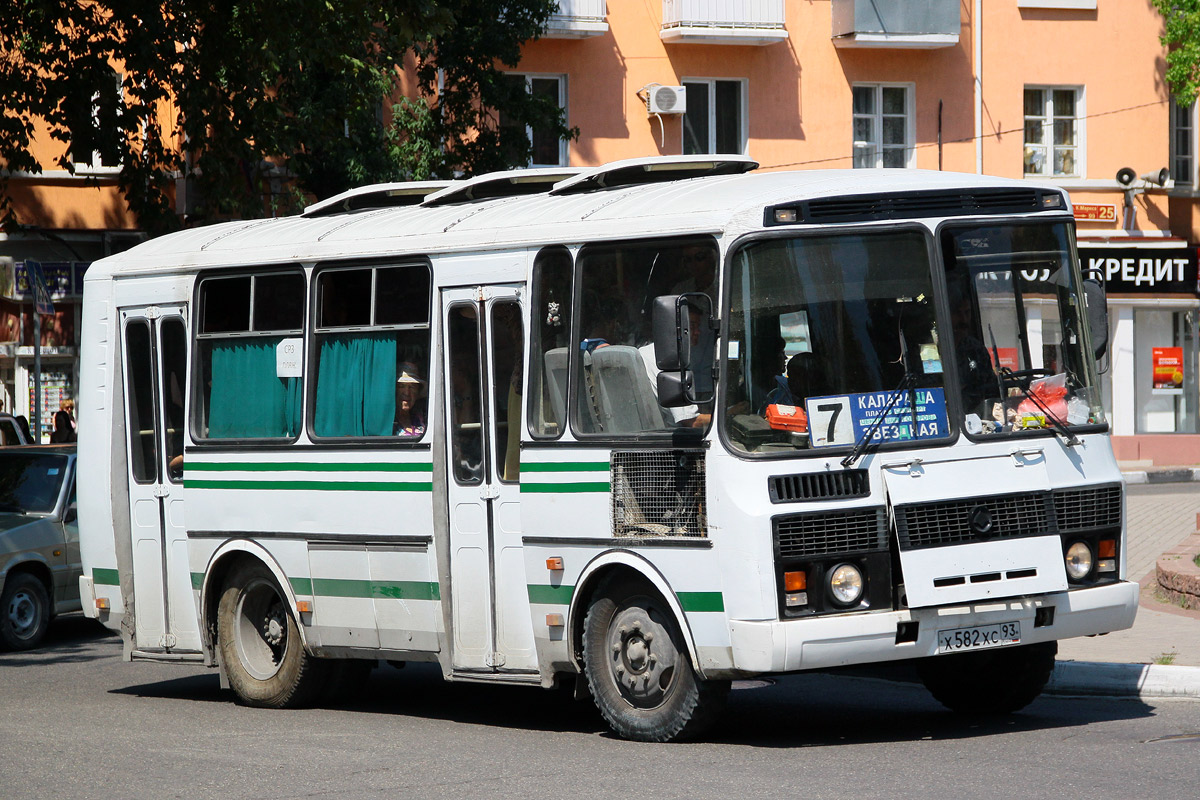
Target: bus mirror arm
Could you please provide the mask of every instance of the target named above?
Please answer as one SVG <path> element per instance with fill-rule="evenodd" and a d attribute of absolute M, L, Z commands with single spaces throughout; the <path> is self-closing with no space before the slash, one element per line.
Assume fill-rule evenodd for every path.
<path fill-rule="evenodd" d="M 1098 270 L 1090 270 L 1083 281 L 1083 298 L 1085 305 L 1087 323 L 1090 330 L 1094 357 L 1099 360 L 1106 354 L 1109 334 L 1108 323 L 1108 313 L 1106 291 Z"/>

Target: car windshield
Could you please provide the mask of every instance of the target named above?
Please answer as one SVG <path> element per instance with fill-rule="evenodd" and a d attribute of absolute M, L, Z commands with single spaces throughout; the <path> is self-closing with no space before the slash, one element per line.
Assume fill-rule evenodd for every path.
<path fill-rule="evenodd" d="M 724 426 L 730 444 L 745 452 L 792 451 L 796 449 L 849 448 L 949 437 L 941 345 L 938 334 L 927 232 L 914 228 L 765 240 L 744 247 L 734 255 L 730 287 L 729 338 L 725 365 L 726 395 Z"/>
<path fill-rule="evenodd" d="M 1071 231 L 1065 223 L 949 227 L 941 234 L 964 430 L 969 434 L 988 436 L 1049 430 L 1074 438 L 1069 428 L 1105 423 L 1096 377 L 1077 265 L 1071 257 Z"/>
<path fill-rule="evenodd" d="M 54 510 L 68 466 L 68 458 L 63 455 L 0 452 L 0 512 L 49 513 Z"/>

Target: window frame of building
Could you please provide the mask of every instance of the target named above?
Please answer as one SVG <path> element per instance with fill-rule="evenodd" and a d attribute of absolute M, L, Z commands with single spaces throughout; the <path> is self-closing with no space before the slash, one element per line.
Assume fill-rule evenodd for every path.
<path fill-rule="evenodd" d="M 1022 103 L 1023 111 L 1023 176 L 1028 178 L 1051 179 L 1079 179 L 1087 175 L 1085 162 L 1086 144 L 1086 94 L 1083 86 L 1028 84 L 1023 87 Z M 1040 121 L 1044 133 L 1047 127 L 1053 140 L 1056 123 L 1061 120 L 1071 120 L 1073 124 L 1073 143 L 1061 144 L 1052 141 L 1047 142 L 1045 134 L 1041 142 L 1029 142 L 1030 123 L 1034 120 Z M 1070 116 L 1055 114 L 1054 103 L 1057 92 L 1068 92 L 1073 95 L 1074 113 Z M 1074 149 L 1073 171 L 1058 171 L 1054 165 L 1054 150 L 1059 149 Z M 1028 152 L 1032 146 L 1045 150 L 1044 170 L 1032 172 L 1028 170 Z M 1026 113 L 1027 94 L 1034 91 L 1045 93 L 1040 102 L 1042 114 L 1033 116 Z"/>
<path fill-rule="evenodd" d="M 679 82 L 685 89 L 688 98 L 687 109 L 680 119 L 680 153 L 687 155 L 703 155 L 721 153 L 747 154 L 749 142 L 748 127 L 748 78 L 714 78 L 686 77 Z M 733 148 L 721 147 L 716 123 L 718 116 L 719 89 L 727 90 L 733 86 L 737 86 L 736 111 L 737 146 Z M 693 115 L 700 113 L 695 107 L 693 88 L 698 91 L 703 86 L 705 99 L 706 149 L 693 151 L 688 149 L 689 131 L 694 126 Z M 722 110 L 727 106 L 729 101 L 725 99 Z"/>
<path fill-rule="evenodd" d="M 568 119 L 568 110 L 567 75 L 559 73 L 530 73 L 510 72 L 505 75 L 512 80 L 523 79 L 527 93 L 534 94 L 535 82 L 542 81 L 553 81 L 557 83 L 557 104 L 564 114 L 564 120 Z M 554 163 L 537 160 L 538 150 L 537 133 L 532 126 L 525 126 L 525 132 L 531 148 L 530 160 L 525 166 L 529 168 L 554 167 L 568 166 L 569 160 L 568 142 L 564 139 L 557 139 L 558 160 Z M 503 110 L 499 116 L 499 124 L 503 127 L 510 125 L 505 120 Z"/>
<path fill-rule="evenodd" d="M 915 146 L 915 84 L 908 82 L 865 82 L 851 84 L 852 131 L 852 164 L 854 168 L 882 168 L 886 166 L 901 168 L 912 168 L 916 167 Z M 903 118 L 904 141 L 902 145 L 883 142 L 883 131 L 885 119 Z M 902 114 L 884 111 L 884 90 L 901 89 L 904 93 L 904 110 Z M 871 90 L 872 106 L 870 111 L 856 111 L 856 93 L 863 90 Z M 903 151 L 903 165 L 886 164 L 885 152 Z M 870 135 L 867 139 L 860 136 L 860 123 L 864 120 L 870 121 Z M 870 164 L 862 163 L 860 156 L 870 148 Z"/>
<path fill-rule="evenodd" d="M 121 168 L 121 158 L 117 159 L 116 163 L 105 163 L 103 155 L 99 149 L 93 149 L 88 160 L 79 160 L 76 156 L 75 149 L 72 144 L 70 154 L 75 174 L 94 175 L 117 174 Z M 112 70 L 111 75 L 115 85 L 114 109 L 117 116 L 121 115 L 125 98 L 123 83 L 124 75 L 116 70 Z M 91 102 L 90 117 L 93 128 L 101 128 L 101 99 L 99 93 L 92 95 Z"/>
<path fill-rule="evenodd" d="M 1186 106 L 1180 106 L 1173 96 L 1170 102 L 1169 167 L 1175 190 L 1195 190 L 1198 184 L 1197 163 L 1197 106 L 1195 102 Z"/>

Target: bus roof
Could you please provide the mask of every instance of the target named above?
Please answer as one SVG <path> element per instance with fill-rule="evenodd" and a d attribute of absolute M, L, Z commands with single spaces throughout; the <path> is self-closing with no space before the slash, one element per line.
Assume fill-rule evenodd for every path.
<path fill-rule="evenodd" d="M 762 227 L 766 208 L 837 198 L 853 199 L 859 207 L 881 195 L 918 192 L 948 195 L 974 189 L 1061 193 L 1057 188 L 990 176 L 906 169 L 775 171 L 717 175 L 562 194 L 536 193 L 436 205 L 389 206 L 301 216 L 220 223 L 165 235 L 95 263 L 87 272 L 87 280 L 103 280 L 115 274 L 162 272 L 223 266 L 241 266 L 375 257 L 386 254 L 418 255 L 467 250 L 477 251 L 656 236 L 732 232 Z M 933 203 L 926 213 L 910 213 L 908 218 L 950 216 L 944 204 Z"/>

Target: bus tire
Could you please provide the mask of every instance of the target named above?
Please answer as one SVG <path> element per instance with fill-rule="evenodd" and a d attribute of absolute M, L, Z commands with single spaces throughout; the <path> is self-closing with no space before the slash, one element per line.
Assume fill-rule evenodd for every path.
<path fill-rule="evenodd" d="M 51 616 L 50 598 L 46 588 L 38 578 L 24 571 L 8 575 L 0 601 L 0 648 L 11 650 L 26 650 L 35 647 L 43 638 L 48 628 Z"/>
<path fill-rule="evenodd" d="M 584 623 L 583 660 L 588 686 L 599 710 L 613 731 L 623 738 L 640 741 L 665 742 L 688 740 L 701 734 L 713 725 L 723 708 L 729 689 L 729 681 L 702 681 L 693 669 L 680 631 L 668 606 L 650 586 L 640 581 L 621 580 L 604 586 L 590 605 Z"/>
<path fill-rule="evenodd" d="M 326 663 L 305 653 L 297 624 L 289 605 L 269 570 L 258 561 L 244 561 L 233 568 L 226 581 L 218 605 L 218 646 L 227 678 L 239 701 L 246 705 L 267 708 L 295 708 L 310 704 L 322 687 Z"/>
<path fill-rule="evenodd" d="M 922 681 L 934 698 L 951 710 L 962 714 L 993 715 L 1013 713 L 1025 707 L 1040 695 L 1054 669 L 1057 641 L 933 657 L 919 660 L 916 667 Z"/>

